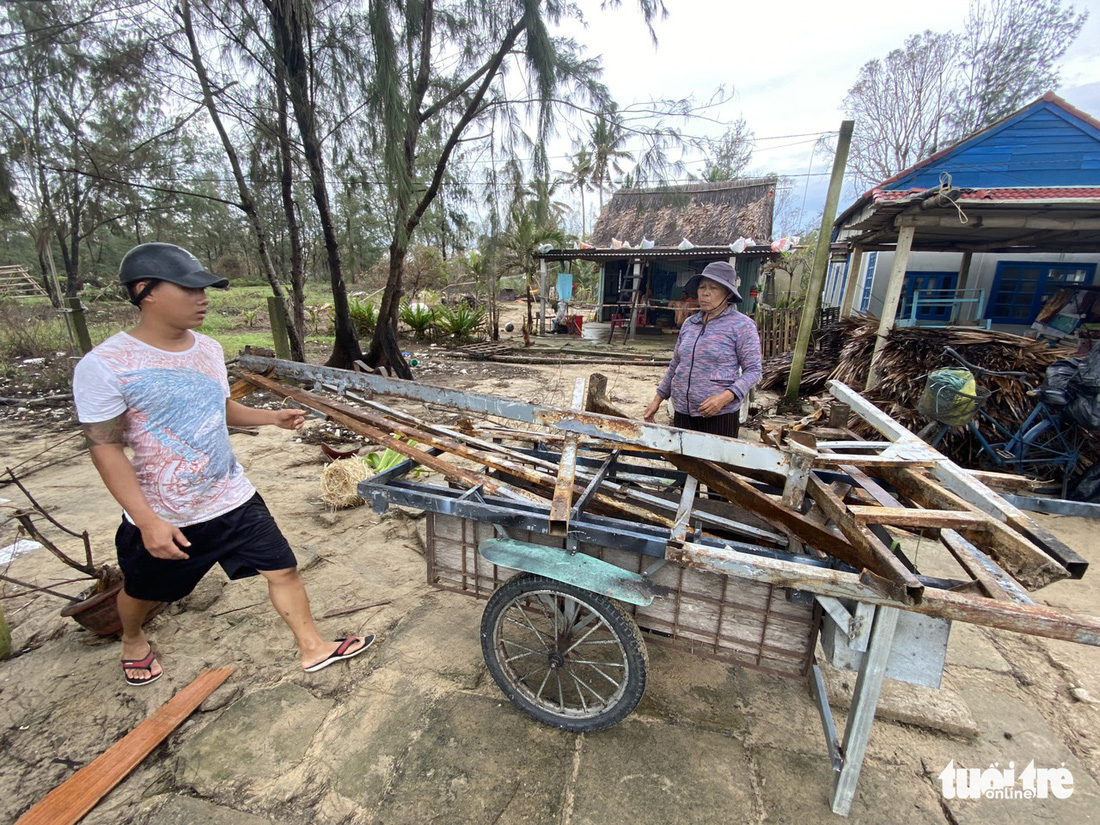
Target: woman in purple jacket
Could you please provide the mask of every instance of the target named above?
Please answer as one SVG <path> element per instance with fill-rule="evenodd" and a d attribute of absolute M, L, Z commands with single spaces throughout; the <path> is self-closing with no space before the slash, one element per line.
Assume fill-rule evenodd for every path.
<path fill-rule="evenodd" d="M 736 272 L 733 266 L 721 260 L 709 264 L 684 286 L 688 296 L 697 292 L 700 311 L 687 319 L 682 326 L 671 363 L 652 400 L 643 413 L 645 421 L 653 422 L 663 401 L 671 398 L 674 413 L 673 426 L 731 437 L 737 437 L 739 425 L 739 409 L 749 390 L 762 376 L 761 350 L 759 336 L 754 322 L 731 306 L 743 300 L 736 287 Z"/>

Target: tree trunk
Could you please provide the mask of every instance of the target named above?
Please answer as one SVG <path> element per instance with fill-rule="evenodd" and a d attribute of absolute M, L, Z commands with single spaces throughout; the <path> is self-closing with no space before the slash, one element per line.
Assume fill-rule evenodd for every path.
<path fill-rule="evenodd" d="M 291 252 L 291 274 L 293 322 L 296 328 L 303 331 L 299 339 L 300 352 L 296 352 L 292 341 L 293 359 L 305 362 L 304 344 L 305 316 L 304 294 L 305 280 L 301 235 L 293 197 L 293 174 L 291 157 L 292 149 L 289 137 L 289 124 L 287 114 L 287 97 L 285 79 L 280 64 L 277 60 L 278 144 L 279 148 L 281 175 L 281 190 L 284 213 L 286 218 Z"/>
<path fill-rule="evenodd" d="M 266 236 L 260 221 L 256 206 L 233 145 L 224 127 L 214 102 L 212 91 L 193 28 L 189 0 L 181 0 L 180 9 L 191 53 L 193 66 L 202 89 L 204 104 L 218 133 L 232 169 L 241 201 L 240 208 L 248 218 L 265 276 L 286 317 L 286 327 L 293 357 L 297 360 L 304 361 L 304 321 L 286 311 L 287 303 L 277 272 L 268 252 Z"/>
<path fill-rule="evenodd" d="M 366 358 L 367 363 L 372 366 L 387 366 L 395 376 L 406 379 L 412 379 L 412 373 L 402 354 L 397 338 L 397 331 L 399 308 L 402 292 L 402 277 L 405 258 L 407 254 L 407 244 L 399 244 L 396 240 L 391 243 L 388 276 L 380 307 L 376 326 Z"/>
<path fill-rule="evenodd" d="M 282 61 L 288 84 L 288 90 L 308 167 L 313 195 L 324 237 L 333 301 L 335 335 L 333 349 L 326 366 L 349 369 L 355 361 L 363 358 L 356 332 L 350 317 L 347 293 L 343 277 L 339 246 L 336 236 L 324 172 L 321 142 L 317 132 L 314 111 L 309 91 L 309 59 L 306 55 L 301 6 L 277 0 L 265 0 L 265 5 L 271 15 L 279 57 Z"/>

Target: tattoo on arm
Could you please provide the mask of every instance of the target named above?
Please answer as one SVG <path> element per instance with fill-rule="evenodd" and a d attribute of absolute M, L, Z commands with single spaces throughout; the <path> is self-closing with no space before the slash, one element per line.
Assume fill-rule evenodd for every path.
<path fill-rule="evenodd" d="M 125 428 L 124 415 L 120 415 L 106 421 L 87 424 L 82 424 L 87 446 L 90 448 L 105 445 L 124 445 L 124 434 Z"/>

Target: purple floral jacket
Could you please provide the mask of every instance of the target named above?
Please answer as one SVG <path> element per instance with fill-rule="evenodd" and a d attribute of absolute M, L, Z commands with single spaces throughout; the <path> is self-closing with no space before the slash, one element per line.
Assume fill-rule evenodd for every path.
<path fill-rule="evenodd" d="M 755 324 L 749 317 L 730 307 L 718 317 L 705 324 L 703 312 L 690 316 L 682 326 L 670 365 L 656 392 L 663 399 L 671 398 L 674 409 L 681 414 L 700 416 L 699 407 L 707 398 L 724 390 L 732 391 L 736 399 L 717 414 L 722 415 L 736 412 L 748 391 L 762 378 L 762 363 L 760 341 Z"/>

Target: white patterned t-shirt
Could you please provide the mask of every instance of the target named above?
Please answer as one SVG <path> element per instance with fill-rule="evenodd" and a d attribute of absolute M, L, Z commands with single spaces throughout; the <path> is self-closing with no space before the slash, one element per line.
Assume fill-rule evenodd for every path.
<path fill-rule="evenodd" d="M 194 345 L 181 353 L 160 350 L 121 331 L 96 347 L 78 363 L 73 378 L 74 398 L 79 420 L 84 424 L 104 422 L 125 413 L 124 443 L 132 452 L 132 460 L 143 495 L 155 513 L 167 522 L 181 527 L 206 521 L 230 511 L 247 501 L 256 492 L 231 449 L 226 422 L 226 404 L 229 388 L 222 349 L 215 340 L 194 332 Z"/>

